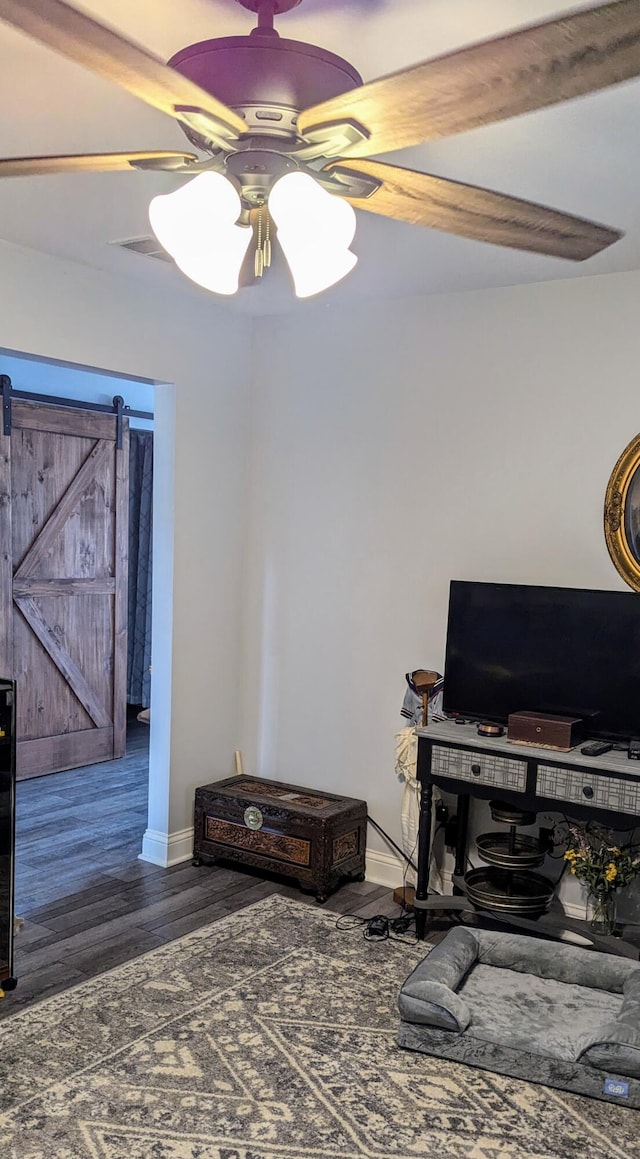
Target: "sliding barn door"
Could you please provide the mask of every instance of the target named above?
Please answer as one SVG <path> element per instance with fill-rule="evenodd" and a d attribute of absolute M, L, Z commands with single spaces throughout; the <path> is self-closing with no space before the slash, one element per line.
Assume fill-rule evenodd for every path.
<path fill-rule="evenodd" d="M 125 750 L 128 473 L 128 422 L 124 420 L 123 449 L 116 449 L 116 417 L 106 414 L 14 400 L 11 407 L 11 435 L 0 437 L 0 579 L 2 622 L 0 630 L 0 674 L 12 674 L 17 684 L 16 757 L 17 778 L 22 779 L 122 756 Z"/>

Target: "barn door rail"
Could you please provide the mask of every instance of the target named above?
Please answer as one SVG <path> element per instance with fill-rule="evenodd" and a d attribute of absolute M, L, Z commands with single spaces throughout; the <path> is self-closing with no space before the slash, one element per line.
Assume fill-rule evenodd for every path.
<path fill-rule="evenodd" d="M 12 387 L 11 378 L 7 375 L 0 375 L 0 388 L 2 399 L 3 433 L 6 437 L 11 435 L 11 404 L 13 399 L 39 402 L 72 408 L 114 414 L 116 418 L 116 449 L 122 449 L 123 418 L 137 418 L 153 420 L 154 416 L 153 412 L 136 410 L 126 405 L 123 396 L 115 395 L 111 405 L 73 399 L 28 391 L 16 390 Z"/>

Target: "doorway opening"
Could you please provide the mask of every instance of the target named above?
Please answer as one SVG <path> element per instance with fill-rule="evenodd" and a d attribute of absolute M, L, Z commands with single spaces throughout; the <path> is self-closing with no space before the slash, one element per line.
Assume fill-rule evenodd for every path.
<path fill-rule="evenodd" d="M 14 564 L 28 575 L 13 600 L 16 619 L 17 659 L 26 689 L 34 655 L 42 665 L 37 684 L 52 694 L 39 693 L 23 718 L 25 759 L 18 766 L 16 866 L 16 911 L 19 916 L 61 897 L 96 887 L 108 868 L 140 854 L 148 814 L 150 726 L 136 718 L 150 707 L 151 567 L 151 496 L 154 383 L 10 352 L 0 353 L 0 374 L 10 381 L 10 403 L 21 426 L 19 406 L 39 416 L 32 433 L 23 419 L 20 440 L 26 446 L 25 479 L 31 473 L 47 496 L 33 501 L 34 519 L 48 551 L 46 569 L 33 564 L 45 559 L 45 550 L 17 543 Z M 125 424 L 120 424 L 120 451 L 104 450 L 101 425 L 82 427 L 83 417 L 116 425 L 108 414 L 117 396 L 124 399 Z M 120 575 L 120 597 L 117 575 L 109 581 L 111 543 L 116 553 L 128 521 L 132 528 L 131 548 L 120 553 L 134 560 L 135 574 Z M 118 476 L 127 481 L 127 493 L 120 502 L 124 516 L 121 529 L 107 522 L 91 543 L 90 522 L 117 507 Z M 54 610 L 51 597 L 84 584 L 85 603 L 81 613 Z M 38 733 L 38 712 L 53 716 L 56 699 L 62 706 L 60 733 L 51 744 Z M 61 451 L 50 429 L 67 410 L 72 436 Z M 104 645 L 116 634 L 119 599 L 120 633 L 132 642 L 118 660 Z M 119 678 L 120 725 L 109 719 L 109 703 Z M 114 461 L 126 454 L 126 473 L 121 463 L 109 477 L 109 453 Z M 69 578 L 64 572 L 65 556 L 74 560 Z M 129 433 L 135 461 L 130 473 Z M 127 618 L 136 630 L 121 633 Z M 144 502 L 133 489 L 144 484 Z M 136 600 L 144 605 L 137 616 Z"/>

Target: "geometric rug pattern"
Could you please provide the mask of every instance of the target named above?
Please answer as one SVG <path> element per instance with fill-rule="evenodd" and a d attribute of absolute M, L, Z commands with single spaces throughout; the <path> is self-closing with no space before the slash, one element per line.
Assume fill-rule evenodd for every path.
<path fill-rule="evenodd" d="M 638 1112 L 400 1049 L 395 1043 L 398 989 L 427 949 L 426 945 L 364 940 L 361 928 L 338 932 L 335 915 L 275 895 L 0 1022 L 0 1153 L 4 1159 L 580 1159 L 640 1159 Z"/>

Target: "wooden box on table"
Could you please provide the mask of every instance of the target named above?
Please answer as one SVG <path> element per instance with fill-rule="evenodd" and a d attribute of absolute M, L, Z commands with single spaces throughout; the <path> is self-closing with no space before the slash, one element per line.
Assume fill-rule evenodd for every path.
<path fill-rule="evenodd" d="M 367 806 L 365 801 L 248 775 L 237 775 L 200 787 L 196 790 L 194 820 L 194 864 L 225 858 L 268 873 L 284 875 L 295 879 L 301 888 L 315 893 L 317 901 L 323 902 L 345 877 L 363 881 L 365 869 Z"/>
<path fill-rule="evenodd" d="M 585 726 L 582 718 L 553 715 L 535 712 L 519 711 L 508 715 L 508 740 L 526 744 L 549 748 L 564 752 L 568 752 L 584 740 Z"/>

